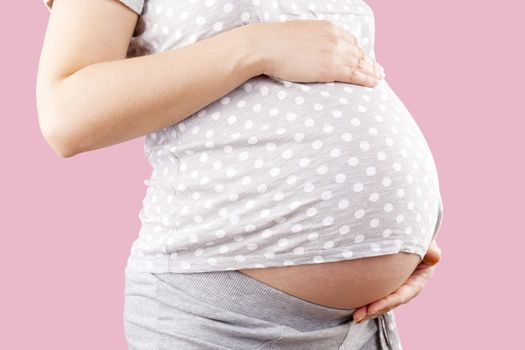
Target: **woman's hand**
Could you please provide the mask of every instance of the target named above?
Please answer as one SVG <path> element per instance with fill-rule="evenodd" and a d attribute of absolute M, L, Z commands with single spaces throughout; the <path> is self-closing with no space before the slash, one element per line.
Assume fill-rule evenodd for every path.
<path fill-rule="evenodd" d="M 436 269 L 436 264 L 441 260 L 441 250 L 434 239 L 431 243 L 427 252 L 420 264 L 416 268 L 411 276 L 395 291 L 391 294 L 383 298 L 365 306 L 361 307 L 354 311 L 353 317 L 358 323 L 364 321 L 375 318 L 389 311 L 402 304 L 406 303 L 419 294 Z"/>
<path fill-rule="evenodd" d="M 256 32 L 254 36 L 264 62 L 262 70 L 263 74 L 285 80 L 300 82 L 327 82 L 340 81 L 373 87 L 377 84 L 378 80 L 384 78 L 384 69 L 373 58 L 369 57 L 359 45 L 356 37 L 328 20 L 307 20 L 291 20 L 282 22 L 256 23 L 254 27 Z"/>

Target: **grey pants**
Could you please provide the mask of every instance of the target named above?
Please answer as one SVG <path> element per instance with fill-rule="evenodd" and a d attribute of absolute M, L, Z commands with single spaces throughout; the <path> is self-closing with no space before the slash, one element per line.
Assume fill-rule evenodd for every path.
<path fill-rule="evenodd" d="M 137 272 L 126 268 L 124 315 L 124 330 L 129 350 L 217 350 L 221 349 L 252 350 L 276 349 L 283 350 L 307 350 L 402 349 L 392 311 L 377 318 L 360 324 L 353 321 L 352 314 L 355 309 L 342 309 L 326 307 L 295 297 L 235 270 L 191 273 L 157 273 Z"/>

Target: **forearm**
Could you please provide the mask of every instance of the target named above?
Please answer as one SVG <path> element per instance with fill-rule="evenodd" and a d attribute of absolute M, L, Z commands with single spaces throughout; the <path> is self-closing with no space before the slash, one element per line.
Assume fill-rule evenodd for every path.
<path fill-rule="evenodd" d="M 181 48 L 144 56 L 92 64 L 55 83 L 53 90 L 55 134 L 56 142 L 61 147 L 64 157 L 126 141 L 176 123 L 223 96 L 251 77 L 261 74 L 261 58 L 253 46 L 249 25 L 233 29 Z"/>

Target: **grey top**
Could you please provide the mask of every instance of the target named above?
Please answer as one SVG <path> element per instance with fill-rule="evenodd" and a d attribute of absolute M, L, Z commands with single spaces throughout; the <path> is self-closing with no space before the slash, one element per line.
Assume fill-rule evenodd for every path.
<path fill-rule="evenodd" d="M 132 245 L 127 267 L 137 271 L 162 272 L 195 272 L 329 262 L 403 252 L 416 253 L 422 258 L 441 223 L 443 210 L 436 167 L 426 139 L 411 114 L 384 79 L 374 88 L 339 82 L 325 83 L 296 83 L 261 75 L 248 80 L 229 93 L 178 123 L 146 135 L 144 151 L 152 167 L 151 177 L 144 181 L 147 189 L 139 215 L 141 226 L 138 237 Z M 128 51 L 128 57 L 151 54 L 181 47 L 244 24 L 302 19 L 328 19 L 358 37 L 365 52 L 374 58 L 374 13 L 363 0 L 301 1 L 224 0 L 188 1 L 152 0 L 120 0 L 141 15 Z"/>

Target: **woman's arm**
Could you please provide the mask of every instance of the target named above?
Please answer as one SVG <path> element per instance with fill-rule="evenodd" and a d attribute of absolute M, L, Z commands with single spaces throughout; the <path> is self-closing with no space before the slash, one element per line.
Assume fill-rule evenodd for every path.
<path fill-rule="evenodd" d="M 250 78 L 262 73 L 262 57 L 255 48 L 250 33 L 251 25 L 241 26 L 181 48 L 140 57 L 126 58 L 126 53 L 137 19 L 138 15 L 118 1 L 96 0 L 55 0 L 44 41 L 38 69 L 36 93 L 38 114 L 41 131 L 49 144 L 57 154 L 66 157 L 133 139 L 178 122 L 226 94 Z"/>

